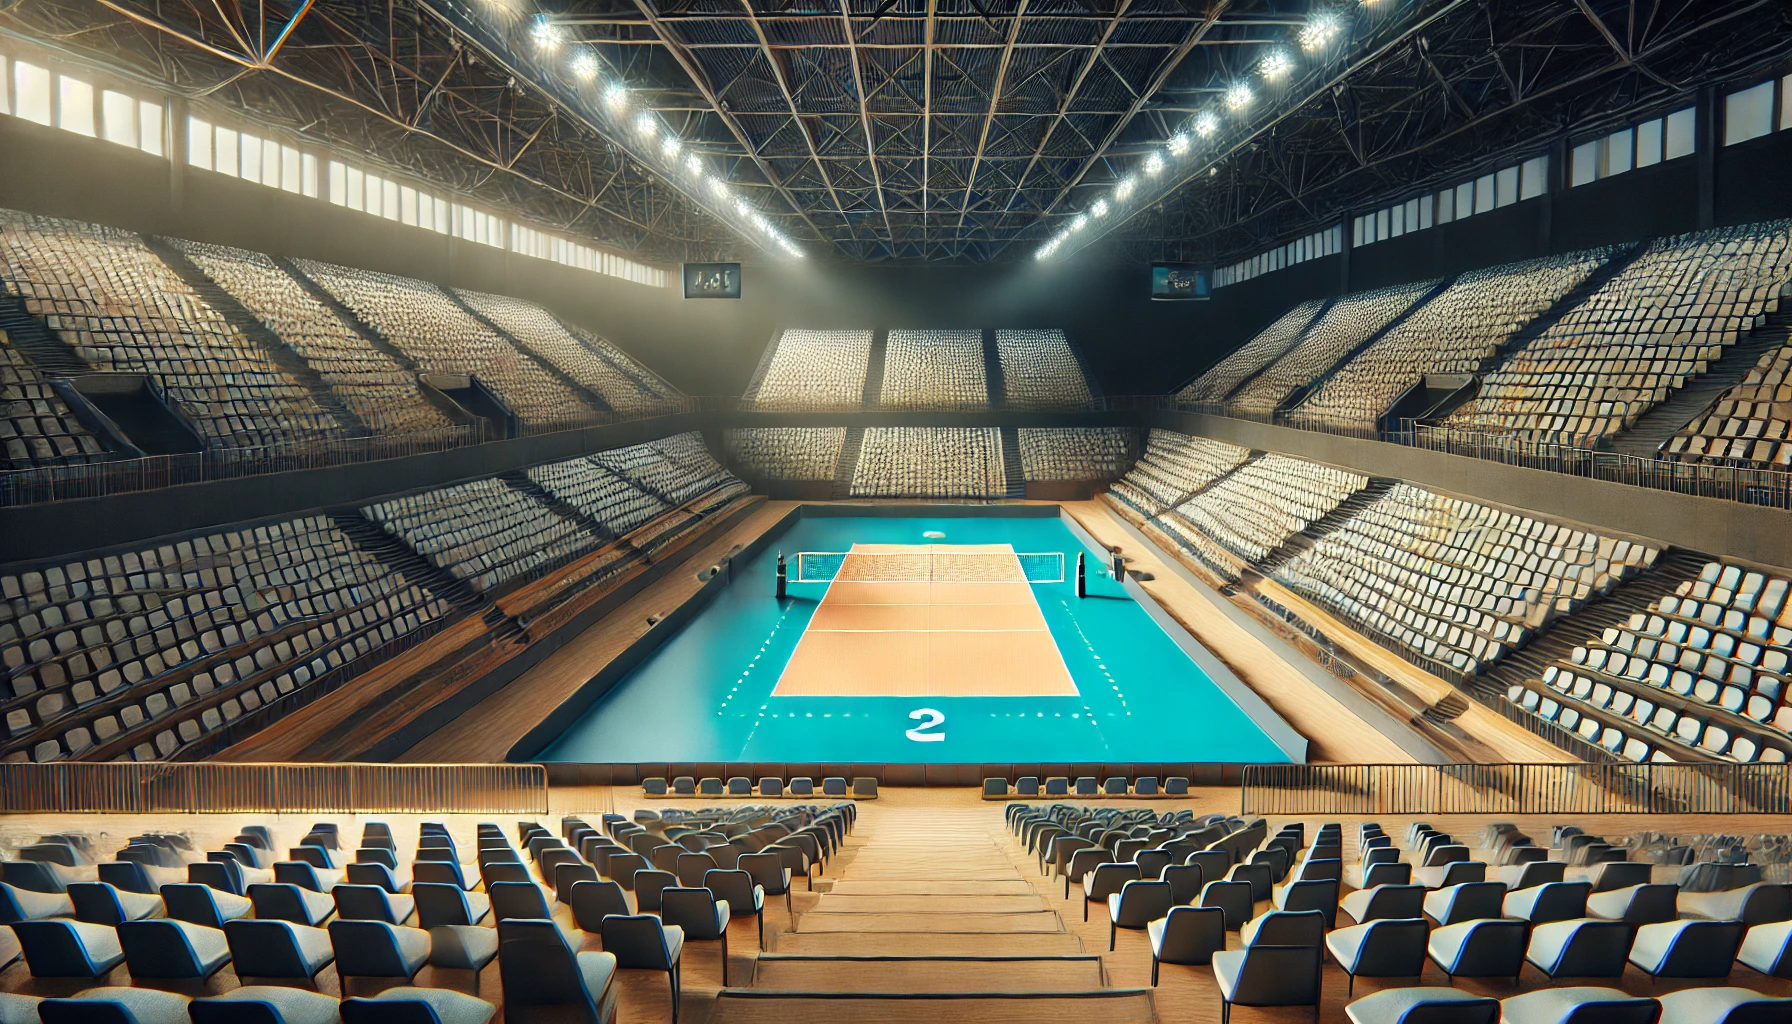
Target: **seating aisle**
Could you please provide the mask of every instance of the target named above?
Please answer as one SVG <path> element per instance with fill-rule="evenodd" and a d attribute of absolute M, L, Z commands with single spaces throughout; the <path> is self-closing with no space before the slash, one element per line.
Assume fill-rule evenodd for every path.
<path fill-rule="evenodd" d="M 812 904 L 799 902 L 794 929 L 768 936 L 768 952 L 760 956 L 750 986 L 726 989 L 718 997 L 712 1024 L 854 1020 L 855 1024 L 874 1022 L 1033 1021 L 1094 1014 L 1118 1024 L 1156 1021 L 1151 996 L 1142 990 L 1110 987 L 1100 956 L 1089 952 L 1014 855 L 995 808 L 987 806 L 920 806 L 881 802 L 863 805 L 853 835 L 829 863 Z"/>

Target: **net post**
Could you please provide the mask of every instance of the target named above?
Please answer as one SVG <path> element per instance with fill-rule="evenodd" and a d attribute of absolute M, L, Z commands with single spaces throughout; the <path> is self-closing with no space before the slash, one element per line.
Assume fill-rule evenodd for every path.
<path fill-rule="evenodd" d="M 787 563 L 781 549 L 777 556 L 776 572 L 775 595 L 777 600 L 784 600 L 787 595 Z"/>
<path fill-rule="evenodd" d="M 1075 587 L 1076 595 L 1079 599 L 1086 597 L 1085 555 L 1080 550 L 1077 554 Z"/>

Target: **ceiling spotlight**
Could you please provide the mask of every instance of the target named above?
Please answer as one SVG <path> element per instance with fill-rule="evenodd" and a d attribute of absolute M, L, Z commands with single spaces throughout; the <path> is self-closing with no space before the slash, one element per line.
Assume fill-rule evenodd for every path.
<path fill-rule="evenodd" d="M 571 69 L 575 76 L 585 82 L 592 82 L 597 75 L 598 65 L 596 58 L 588 51 L 582 50 L 572 58 Z"/>
<path fill-rule="evenodd" d="M 561 29 L 546 15 L 537 15 L 530 33 L 537 48 L 550 51 L 556 50 L 564 41 L 564 35 Z"/>
<path fill-rule="evenodd" d="M 1225 94 L 1225 103 L 1229 109 L 1238 110 L 1250 104 L 1255 97 L 1251 89 L 1246 83 L 1239 83 L 1230 87 Z"/>
<path fill-rule="evenodd" d="M 1088 220 L 1087 215 L 1078 215 L 1070 224 L 1070 231 L 1079 231 L 1085 226 Z"/>
<path fill-rule="evenodd" d="M 626 105 L 628 98 L 628 89 L 620 83 L 613 83 L 605 90 L 605 100 L 610 107 L 618 109 Z"/>
<path fill-rule="evenodd" d="M 737 213 L 744 217 L 748 216 L 752 209 L 749 203 L 742 197 L 736 197 L 734 203 Z"/>
<path fill-rule="evenodd" d="M 635 122 L 635 128 L 638 133 L 648 137 L 654 136 L 658 130 L 658 125 L 652 115 L 644 112 L 638 116 Z"/>
<path fill-rule="evenodd" d="M 685 166 L 687 172 L 692 175 L 701 175 L 703 168 L 701 160 L 694 152 L 686 157 Z"/>
<path fill-rule="evenodd" d="M 662 154 L 668 159 L 675 159 L 680 151 L 681 147 L 681 141 L 675 136 L 668 134 L 661 146 Z"/>
<path fill-rule="evenodd" d="M 1094 217 L 1099 218 L 1105 216 L 1109 209 L 1109 205 L 1105 199 L 1098 199 L 1091 208 L 1091 213 Z"/>
<path fill-rule="evenodd" d="M 1217 129 L 1219 125 L 1218 116 L 1212 111 L 1204 111 L 1196 119 L 1194 126 L 1197 133 L 1203 137 L 1211 136 Z"/>
<path fill-rule="evenodd" d="M 1341 21 L 1335 13 L 1323 12 L 1314 15 L 1300 33 L 1300 41 L 1303 49 L 1309 52 L 1319 51 L 1328 45 L 1341 31 Z"/>
<path fill-rule="evenodd" d="M 710 190 L 720 198 L 726 198 L 727 194 L 727 190 L 725 184 L 718 178 L 713 178 L 709 179 Z"/>
<path fill-rule="evenodd" d="M 1167 147 L 1172 156 L 1182 156 L 1188 152 L 1191 141 L 1186 133 L 1178 132 L 1168 140 Z"/>
<path fill-rule="evenodd" d="M 1287 74 L 1293 67 L 1293 61 L 1287 52 L 1278 49 L 1271 52 L 1264 58 L 1259 66 L 1259 73 L 1267 80 L 1273 81 L 1278 80 Z"/>
<path fill-rule="evenodd" d="M 1149 176 L 1155 176 L 1162 172 L 1165 165 L 1163 158 L 1160 154 L 1154 152 L 1149 155 L 1144 163 L 1143 168 L 1144 172 Z"/>
<path fill-rule="evenodd" d="M 1130 197 L 1136 186 L 1136 179 L 1130 176 L 1121 181 L 1117 186 L 1115 190 L 1115 197 L 1117 201 L 1124 201 Z"/>

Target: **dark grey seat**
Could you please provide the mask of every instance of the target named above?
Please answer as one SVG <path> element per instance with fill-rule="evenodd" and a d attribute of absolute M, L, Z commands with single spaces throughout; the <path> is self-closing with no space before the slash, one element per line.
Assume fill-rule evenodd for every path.
<path fill-rule="evenodd" d="M 1498 1000 L 1444 987 L 1417 987 L 1383 990 L 1350 1003 L 1345 1008 L 1349 1024 L 1498 1024 L 1501 1008 Z"/>
<path fill-rule="evenodd" d="M 223 929 L 167 919 L 124 922 L 117 927 L 117 938 L 124 953 L 129 972 L 134 980 L 151 979 L 204 981 L 230 962 L 230 951 Z"/>
<path fill-rule="evenodd" d="M 498 926 L 500 971 L 503 985 L 506 1024 L 604 1024 L 614 1018 L 617 999 L 613 982 L 618 962 L 613 952 L 575 952 L 552 923 L 544 921 L 501 921 Z"/>
<path fill-rule="evenodd" d="M 1289 1006 L 1312 1005 L 1317 1019 L 1321 992 L 1321 947 L 1257 945 L 1241 951 L 1222 951 L 1214 953 L 1211 966 L 1222 997 L 1222 1024 L 1228 1023 L 1232 1005 L 1257 1006 Z"/>
<path fill-rule="evenodd" d="M 662 971 L 668 974 L 672 996 L 672 1021 L 676 1024 L 681 1000 L 680 965 L 684 936 L 682 929 L 673 925 L 664 925 L 658 917 L 643 914 L 607 917 L 602 924 L 602 940 L 606 953 L 614 956 L 618 968 Z"/>
<path fill-rule="evenodd" d="M 401 986 L 384 990 L 373 997 L 344 999 L 340 1009 L 343 1024 L 485 1024 L 495 1015 L 497 1007 L 475 996 L 447 989 Z"/>
<path fill-rule="evenodd" d="M 1162 918 L 1147 923 L 1146 929 L 1153 955 L 1152 985 L 1157 986 L 1159 964 L 1205 965 L 1211 962 L 1211 955 L 1226 948 L 1227 923 L 1224 911 L 1215 907 L 1197 907 L 1175 906 Z"/>
<path fill-rule="evenodd" d="M 1423 974 L 1429 928 L 1425 920 L 1415 917 L 1404 919 L 1379 919 L 1333 931 L 1325 936 L 1325 945 L 1350 979 L 1346 997 L 1353 993 L 1355 979 L 1358 975 L 1373 977 L 1418 978 Z"/>
<path fill-rule="evenodd" d="M 1630 943 L 1630 926 L 1622 922 L 1580 919 L 1548 922 L 1534 926 L 1526 952 L 1526 961 L 1553 980 L 1559 977 L 1590 978 L 1617 978 L 1622 976 Z"/>
<path fill-rule="evenodd" d="M 1528 927 L 1524 921 L 1500 919 L 1479 919 L 1442 926 L 1432 931 L 1427 943 L 1428 955 L 1448 976 L 1518 978 L 1522 970 L 1528 939 Z"/>
<path fill-rule="evenodd" d="M 1541 990 L 1507 998 L 1501 1002 L 1503 1024 L 1654 1024 L 1661 1019 L 1662 1005 L 1657 999 L 1631 996 L 1617 989 L 1598 987 L 1565 987 Z"/>
<path fill-rule="evenodd" d="M 1719 979 L 1727 977 L 1744 941 L 1746 926 L 1740 922 L 1718 921 L 1669 921 L 1642 925 L 1636 929 L 1634 941 L 1629 950 L 1628 961 L 1653 978 Z"/>
<path fill-rule="evenodd" d="M 1769 996 L 1751 989 L 1735 987 L 1700 987 L 1681 990 L 1658 997 L 1663 1009 L 1662 1020 L 1676 1024 L 1785 1024 L 1792 1019 L 1792 999 Z"/>
<path fill-rule="evenodd" d="M 1135 879 L 1124 883 L 1118 892 L 1109 895 L 1107 901 L 1110 919 L 1110 951 L 1114 950 L 1118 929 L 1124 928 L 1135 930 L 1145 929 L 1150 922 L 1164 917 L 1174 904 L 1171 886 L 1167 882 Z"/>

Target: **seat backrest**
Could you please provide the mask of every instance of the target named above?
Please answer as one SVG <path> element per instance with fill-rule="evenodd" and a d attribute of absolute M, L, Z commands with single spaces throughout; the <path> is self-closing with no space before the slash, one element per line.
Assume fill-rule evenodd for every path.
<path fill-rule="evenodd" d="M 1138 865 L 1131 863 L 1119 863 L 1109 862 L 1097 865 L 1085 879 L 1086 893 L 1087 898 L 1104 900 L 1107 896 L 1118 892 L 1126 882 L 1141 879 Z"/>
<path fill-rule="evenodd" d="M 320 893 L 324 888 L 313 864 L 302 861 L 282 861 L 274 864 L 274 877 L 276 882 L 292 885 Z"/>
<path fill-rule="evenodd" d="M 613 881 L 600 880 L 596 881 L 579 881 L 572 884 L 570 901 L 576 922 L 581 930 L 599 934 L 604 917 L 612 915 L 628 915 L 630 911 L 624 891 Z"/>
<path fill-rule="evenodd" d="M 275 978 L 304 978 L 309 976 L 309 967 L 301 953 L 292 924 L 286 921 L 256 918 L 228 921 L 224 929 L 235 969 L 240 976 Z"/>
<path fill-rule="evenodd" d="M 519 921 L 503 921 L 498 925 L 500 971 L 506 1007 L 524 1008 L 541 1006 L 574 1007 L 575 1018 L 586 1024 L 598 1024 L 597 994 L 588 991 L 575 956 L 556 926 L 550 921 Z"/>
<path fill-rule="evenodd" d="M 1323 944 L 1326 927 L 1325 915 L 1319 910 L 1295 911 L 1270 911 L 1253 922 L 1254 931 L 1250 943 L 1252 947 L 1260 945 L 1273 946 L 1303 946 Z"/>
<path fill-rule="evenodd" d="M 311 920 L 305 903 L 298 886 L 287 883 L 258 883 L 248 886 L 248 896 L 253 902 L 256 918 L 291 922 L 298 924 L 309 924 Z"/>
<path fill-rule="evenodd" d="M 755 881 L 745 870 L 710 869 L 701 880 L 701 884 L 715 895 L 717 899 L 725 900 L 729 903 L 731 915 L 736 918 L 749 917 L 757 912 L 753 892 Z"/>
<path fill-rule="evenodd" d="M 524 881 L 495 882 L 488 886 L 494 920 L 500 922 L 507 920 L 545 920 L 551 918 L 550 908 L 541 889 L 532 882 Z"/>
<path fill-rule="evenodd" d="M 91 924 L 115 926 L 125 919 L 125 913 L 115 888 L 106 882 L 75 882 L 68 885 L 68 895 L 73 903 L 76 920 Z"/>
<path fill-rule="evenodd" d="M 61 893 L 66 891 L 66 885 L 51 865 L 39 862 L 22 860 L 0 864 L 0 879 L 17 888 L 30 891 L 48 893 Z"/>
<path fill-rule="evenodd" d="M 676 875 L 667 871 L 652 869 L 637 872 L 634 877 L 634 890 L 636 894 L 636 907 L 641 910 L 657 910 L 660 906 L 661 893 L 667 888 L 675 887 L 679 884 Z"/>
<path fill-rule="evenodd" d="M 785 870 L 782 858 L 775 852 L 761 852 L 742 855 L 737 863 L 737 868 L 747 872 L 755 884 L 762 886 L 767 894 L 776 895 L 782 894 L 786 891 Z"/>
<path fill-rule="evenodd" d="M 463 890 L 458 885 L 450 883 L 417 881 L 412 884 L 411 894 L 414 898 L 417 917 L 417 926 L 426 930 L 438 927 L 473 924 L 468 903 Z"/>
<path fill-rule="evenodd" d="M 246 894 L 243 878 L 239 864 L 233 858 L 220 861 L 191 862 L 187 866 L 189 882 L 206 885 L 214 889 L 240 896 Z"/>
<path fill-rule="evenodd" d="M 382 921 L 341 919 L 330 922 L 328 930 L 339 976 L 410 978 L 411 974 L 399 948 L 398 940 L 393 926 Z"/>
<path fill-rule="evenodd" d="M 96 966 L 90 957 L 73 922 L 53 919 L 20 921 L 11 925 L 21 947 L 32 976 L 42 978 L 94 978 Z"/>
<path fill-rule="evenodd" d="M 422 998 L 407 999 L 350 997 L 342 1001 L 339 1011 L 344 1024 L 442 1024 L 441 1018 L 431 1003 Z"/>
<path fill-rule="evenodd" d="M 1247 948 L 1232 994 L 1232 1003 L 1253 1006 L 1308 1005 L 1315 1003 L 1319 998 L 1321 946 L 1315 945 L 1255 945 Z"/>
<path fill-rule="evenodd" d="M 601 930 L 604 950 L 615 955 L 619 967 L 670 970 L 672 964 L 661 919 L 650 914 L 609 916 L 603 920 Z"/>

